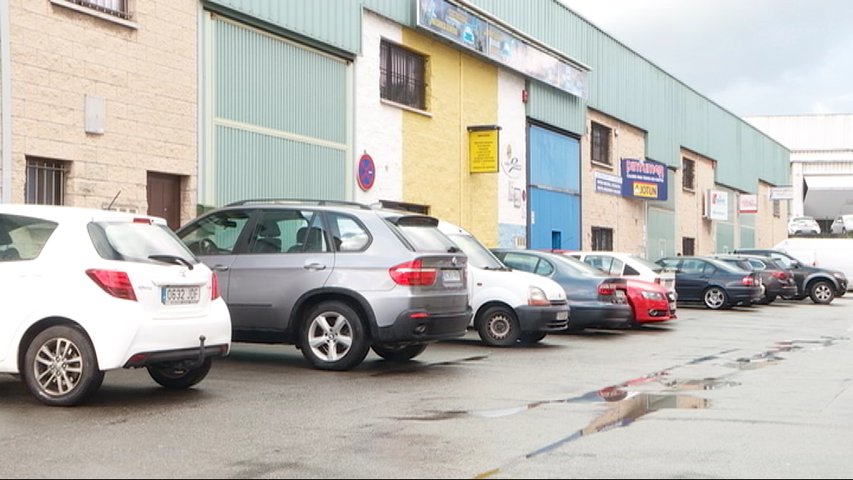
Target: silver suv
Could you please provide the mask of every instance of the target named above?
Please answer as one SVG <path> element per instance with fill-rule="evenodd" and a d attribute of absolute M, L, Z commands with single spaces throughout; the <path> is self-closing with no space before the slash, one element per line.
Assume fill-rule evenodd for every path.
<path fill-rule="evenodd" d="M 437 227 L 438 220 L 430 216 L 378 209 L 347 202 L 288 200 L 251 200 L 234 203 L 198 217 L 179 229 L 176 233 L 203 262 L 217 272 L 221 293 L 231 311 L 233 342 L 295 344 L 314 367 L 326 370 L 349 370 L 362 362 L 370 349 L 387 360 L 406 361 L 422 353 L 430 342 L 463 336 L 472 314 L 468 304 L 466 268 L 467 259 Z"/>

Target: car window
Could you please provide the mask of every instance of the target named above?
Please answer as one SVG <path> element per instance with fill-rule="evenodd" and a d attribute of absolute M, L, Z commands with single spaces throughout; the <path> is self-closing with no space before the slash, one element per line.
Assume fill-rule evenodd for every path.
<path fill-rule="evenodd" d="M 272 209 L 263 211 L 256 224 L 249 242 L 249 251 L 253 253 L 316 253 L 329 252 L 330 250 L 320 216 L 317 212 L 308 210 L 286 209 Z"/>
<path fill-rule="evenodd" d="M 753 269 L 760 271 L 766 270 L 767 269 L 767 265 L 763 262 L 759 260 L 755 259 L 748 259 L 748 262 Z"/>
<path fill-rule="evenodd" d="M 89 235 L 98 254 L 103 258 L 111 260 L 142 261 L 150 261 L 151 256 L 166 256 L 179 257 L 192 264 L 198 263 L 192 253 L 187 247 L 167 225 L 163 224 L 144 222 L 132 222 L 98 221 L 90 223 L 87 227 Z"/>
<path fill-rule="evenodd" d="M 515 252 L 508 252 L 503 258 L 504 263 L 511 268 L 527 272 L 534 273 L 536 272 L 539 261 L 537 257 L 530 255 L 514 253 Z"/>
<path fill-rule="evenodd" d="M 549 262 L 541 258 L 536 268 L 535 273 L 540 275 L 547 276 L 554 272 L 554 266 Z"/>
<path fill-rule="evenodd" d="M 631 262 L 633 262 L 639 265 L 642 265 L 650 269 L 656 273 L 660 273 L 663 269 L 661 265 L 651 262 L 642 257 L 635 255 L 631 255 L 630 258 Z"/>
<path fill-rule="evenodd" d="M 642 274 L 630 265 L 626 264 L 623 273 L 624 276 L 637 276 Z M 656 266 L 656 270 L 661 270 L 660 266 Z"/>
<path fill-rule="evenodd" d="M 682 261 L 680 269 L 680 273 L 691 274 L 702 274 L 706 264 L 707 263 L 697 259 L 686 259 Z"/>
<path fill-rule="evenodd" d="M 335 245 L 336 250 L 340 252 L 358 252 L 363 251 L 368 247 L 371 242 L 371 237 L 366 228 L 356 219 L 350 216 L 332 212 L 328 214 L 333 241 Z"/>
<path fill-rule="evenodd" d="M 37 258 L 49 238 L 56 228 L 57 223 L 37 218 L 14 215 L 0 215 L 0 262 L 24 260 L 31 260 Z"/>
<path fill-rule="evenodd" d="M 431 217 L 413 215 L 386 219 L 390 227 L 417 251 L 432 252 L 453 252 L 458 251 L 462 247 L 456 245 L 450 238 L 439 230 L 437 226 L 437 220 Z"/>
<path fill-rule="evenodd" d="M 680 259 L 667 259 L 666 258 L 658 260 L 658 264 L 661 266 L 666 268 L 678 270 L 679 263 Z"/>
<path fill-rule="evenodd" d="M 600 255 L 589 255 L 585 257 L 584 262 L 585 263 L 602 271 L 603 272 L 609 272 L 611 265 L 612 261 L 612 257 Z"/>
<path fill-rule="evenodd" d="M 608 272 L 612 275 L 619 276 L 623 275 L 624 262 L 621 260 L 616 258 L 612 258 L 612 262 Z"/>
<path fill-rule="evenodd" d="M 705 275 L 709 275 L 714 274 L 717 270 L 716 266 L 708 262 L 700 262 L 703 264 L 702 267 L 702 273 Z"/>
<path fill-rule="evenodd" d="M 179 230 L 178 235 L 195 255 L 229 255 L 233 253 L 239 237 L 249 218 L 249 212 L 240 210 L 230 210 L 215 213 L 205 216 Z"/>
<path fill-rule="evenodd" d="M 504 268 L 504 264 L 493 254 L 481 244 L 472 235 L 454 233 L 454 234 L 447 235 L 452 241 L 468 258 L 468 264 L 478 268 L 489 269 L 500 269 Z"/>

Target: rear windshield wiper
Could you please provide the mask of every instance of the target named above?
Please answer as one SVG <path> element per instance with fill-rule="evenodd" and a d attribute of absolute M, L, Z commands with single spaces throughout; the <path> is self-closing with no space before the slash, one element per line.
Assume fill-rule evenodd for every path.
<path fill-rule="evenodd" d="M 193 264 L 188 260 L 182 257 L 174 255 L 160 254 L 150 255 L 147 257 L 152 260 L 168 263 L 186 266 L 191 270 L 194 268 Z"/>

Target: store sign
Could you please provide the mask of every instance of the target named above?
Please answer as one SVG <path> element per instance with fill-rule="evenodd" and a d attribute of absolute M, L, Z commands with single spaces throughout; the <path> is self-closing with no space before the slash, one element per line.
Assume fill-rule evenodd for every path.
<path fill-rule="evenodd" d="M 738 198 L 738 213 L 758 213 L 758 199 L 757 195 L 753 194 L 741 194 Z"/>
<path fill-rule="evenodd" d="M 621 172 L 622 184 L 621 193 L 624 197 L 648 200 L 667 200 L 667 184 L 668 172 L 665 164 L 653 160 L 633 159 L 623 158 L 621 162 Z"/>
<path fill-rule="evenodd" d="M 547 52 L 530 41 L 524 40 L 521 36 L 473 11 L 445 0 L 418 0 L 417 25 L 422 28 L 462 46 L 500 64 L 581 98 L 586 98 L 587 82 L 587 71 L 552 53 Z"/>
<path fill-rule="evenodd" d="M 622 195 L 622 178 L 618 176 L 605 173 L 596 170 L 594 173 L 594 187 L 596 192 L 615 195 Z"/>
<path fill-rule="evenodd" d="M 714 220 L 720 220 L 724 221 L 728 220 L 728 192 L 724 191 L 709 189 L 707 195 L 706 206 L 707 204 L 707 218 Z"/>
<path fill-rule="evenodd" d="M 786 187 L 770 187 L 770 200 L 789 200 L 793 199 L 793 187 L 790 186 Z"/>
<path fill-rule="evenodd" d="M 470 173 L 491 173 L 498 172 L 498 168 L 499 160 L 498 156 L 499 134 L 500 127 L 496 126 L 478 126 L 476 127 L 468 127 L 469 135 L 469 165 Z"/>

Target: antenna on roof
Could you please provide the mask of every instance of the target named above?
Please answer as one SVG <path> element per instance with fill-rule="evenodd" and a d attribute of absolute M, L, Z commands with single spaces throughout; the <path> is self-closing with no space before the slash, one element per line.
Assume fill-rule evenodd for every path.
<path fill-rule="evenodd" d="M 120 188 L 119 190 L 105 210 L 110 210 L 117 199 L 121 192 Z"/>

